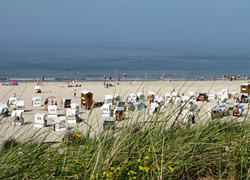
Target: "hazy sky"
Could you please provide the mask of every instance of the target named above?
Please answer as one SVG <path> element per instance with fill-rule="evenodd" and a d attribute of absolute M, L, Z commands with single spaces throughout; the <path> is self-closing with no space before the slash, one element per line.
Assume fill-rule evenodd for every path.
<path fill-rule="evenodd" d="M 73 45 L 90 45 L 113 46 L 152 46 L 174 48 L 227 48 L 250 49 L 250 0 L 0 0 L 0 41 L 2 45 L 6 45 L 10 43 L 33 43 Z"/>

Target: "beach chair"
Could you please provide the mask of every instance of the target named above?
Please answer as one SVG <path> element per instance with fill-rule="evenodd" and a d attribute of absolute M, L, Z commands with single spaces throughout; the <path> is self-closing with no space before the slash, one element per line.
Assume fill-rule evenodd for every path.
<path fill-rule="evenodd" d="M 112 95 L 105 95 L 104 104 L 109 104 L 113 105 L 114 101 L 114 99 Z"/>
<path fill-rule="evenodd" d="M 18 100 L 16 104 L 15 109 L 20 110 L 24 110 L 25 109 L 25 105 L 23 100 Z"/>
<path fill-rule="evenodd" d="M 77 103 L 71 103 L 71 109 L 74 109 L 76 114 L 77 115 L 78 115 L 80 111 L 79 106 L 79 104 Z"/>
<path fill-rule="evenodd" d="M 159 105 L 158 103 L 151 103 L 149 106 L 149 112 L 148 110 L 149 115 L 152 115 L 158 111 Z"/>
<path fill-rule="evenodd" d="M 107 117 L 103 117 L 103 130 L 109 130 L 113 129 L 114 131 L 115 127 L 115 118 L 114 117 L 106 116 Z"/>
<path fill-rule="evenodd" d="M 55 105 L 48 105 L 48 118 L 55 120 L 56 119 L 58 114 L 57 113 L 57 106 Z"/>
<path fill-rule="evenodd" d="M 55 129 L 53 129 L 57 132 L 64 131 L 67 129 L 67 121 L 65 117 L 63 116 L 59 116 L 61 117 L 56 117 L 54 123 L 55 121 Z"/>
<path fill-rule="evenodd" d="M 101 108 L 102 115 L 103 117 L 107 117 L 109 114 L 110 116 L 112 105 L 110 104 L 103 104 Z"/>
<path fill-rule="evenodd" d="M 37 128 L 46 127 L 47 126 L 46 113 L 37 113 L 36 115 L 35 113 L 34 123 L 34 127 L 39 127 Z"/>
<path fill-rule="evenodd" d="M 211 91 L 208 91 L 208 100 L 214 100 L 215 98 L 215 92 L 213 90 L 209 90 Z"/>
<path fill-rule="evenodd" d="M 24 110 L 14 110 L 11 114 L 12 124 L 15 125 L 20 125 L 20 126 L 24 124 L 24 120 L 23 115 Z"/>
<path fill-rule="evenodd" d="M 10 107 L 11 108 L 15 108 L 17 101 L 17 97 L 10 97 L 7 104 L 9 108 Z"/>
<path fill-rule="evenodd" d="M 70 123 L 68 124 L 73 123 L 77 123 L 77 120 L 76 115 L 77 117 L 76 109 L 67 109 L 66 113 L 67 123 Z"/>
<path fill-rule="evenodd" d="M 8 115 L 9 110 L 7 105 L 6 104 L 2 104 L 0 101 L 0 114 L 5 116 L 9 116 Z"/>
<path fill-rule="evenodd" d="M 67 98 L 69 99 L 63 99 L 63 103 L 61 104 L 63 104 L 63 108 L 70 108 L 71 106 L 71 99 Z"/>
<path fill-rule="evenodd" d="M 32 106 L 41 106 L 42 105 L 41 98 L 42 97 L 33 97 L 32 100 Z"/>
<path fill-rule="evenodd" d="M 113 112 L 115 120 L 118 121 L 125 120 L 124 108 L 122 107 L 116 107 L 114 110 L 114 114 Z"/>

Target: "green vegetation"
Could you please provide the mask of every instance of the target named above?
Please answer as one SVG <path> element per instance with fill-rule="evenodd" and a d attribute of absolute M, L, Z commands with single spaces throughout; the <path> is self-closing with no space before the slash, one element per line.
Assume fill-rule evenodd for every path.
<path fill-rule="evenodd" d="M 83 134 L 78 132 L 66 133 L 62 142 L 43 142 L 35 143 L 37 139 L 30 139 L 25 142 L 21 142 L 11 139 L 5 142 L 0 151 L 0 179 L 249 179 L 250 155 L 250 144 L 249 146 L 250 125 L 247 121 L 239 122 L 235 118 L 229 117 L 226 119 L 208 120 L 208 124 L 198 125 L 183 128 L 175 124 L 169 127 L 169 120 L 171 116 L 162 114 L 155 114 L 151 119 L 145 119 L 143 124 L 136 123 L 113 130 L 102 132 L 94 138 L 90 138 L 91 126 L 87 133 Z M 136 119 L 143 119 L 145 115 L 141 114 Z"/>

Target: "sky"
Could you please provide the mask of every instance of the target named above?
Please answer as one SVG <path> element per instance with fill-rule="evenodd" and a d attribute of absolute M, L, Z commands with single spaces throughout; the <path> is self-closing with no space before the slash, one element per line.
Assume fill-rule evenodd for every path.
<path fill-rule="evenodd" d="M 250 0 L 142 0 L 48 0 L 0 0 L 0 44 L 3 45 L 23 43 L 32 44 L 57 45 L 115 46 L 123 46 L 181 48 L 221 48 L 250 49 Z"/>

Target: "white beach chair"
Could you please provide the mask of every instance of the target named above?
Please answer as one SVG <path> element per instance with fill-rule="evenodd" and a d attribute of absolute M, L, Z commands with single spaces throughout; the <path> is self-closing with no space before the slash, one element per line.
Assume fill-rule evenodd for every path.
<path fill-rule="evenodd" d="M 55 105 L 48 105 L 48 118 L 50 118 L 54 120 L 56 119 L 58 114 L 57 111 L 57 106 Z"/>
<path fill-rule="evenodd" d="M 60 117 L 55 118 L 55 131 L 57 132 L 61 131 L 65 131 L 67 128 L 67 121 L 65 117 L 64 116 L 60 116 Z"/>
<path fill-rule="evenodd" d="M 41 106 L 42 105 L 41 101 L 41 97 L 33 97 L 32 100 L 32 106 Z"/>
<path fill-rule="evenodd" d="M 23 125 L 24 124 L 24 120 L 23 115 L 24 110 L 14 110 L 11 114 L 12 124 L 15 125 Z"/>
<path fill-rule="evenodd" d="M 76 109 L 67 109 L 66 113 L 67 123 L 70 123 L 68 124 L 73 123 L 77 123 L 76 114 L 77 116 Z"/>
<path fill-rule="evenodd" d="M 35 113 L 34 123 L 34 127 L 37 127 L 41 128 L 42 127 L 46 127 L 47 125 L 47 120 L 45 119 L 46 117 L 46 113 L 37 113 L 36 115 Z"/>

